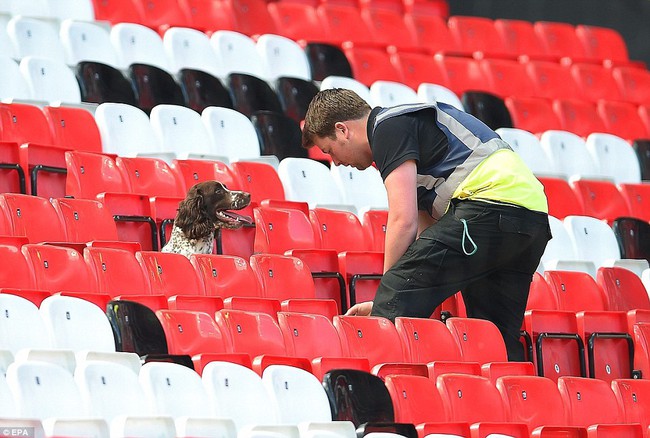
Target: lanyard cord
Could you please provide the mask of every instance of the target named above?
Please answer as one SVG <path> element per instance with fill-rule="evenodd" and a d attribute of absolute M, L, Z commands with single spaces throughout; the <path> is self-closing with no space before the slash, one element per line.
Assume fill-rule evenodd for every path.
<path fill-rule="evenodd" d="M 476 244 L 470 236 L 466 220 L 464 219 L 460 219 L 463 225 L 463 231 L 462 240 L 461 242 L 463 251 L 465 255 L 470 256 L 476 253 L 478 248 Z M 473 246 L 474 247 L 472 251 L 468 252 L 465 247 L 467 245 L 465 244 L 466 238 Z"/>

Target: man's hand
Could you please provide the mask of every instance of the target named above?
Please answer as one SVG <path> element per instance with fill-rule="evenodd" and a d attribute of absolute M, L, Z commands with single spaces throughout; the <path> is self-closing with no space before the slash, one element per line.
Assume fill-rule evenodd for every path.
<path fill-rule="evenodd" d="M 366 302 L 358 303 L 351 307 L 345 314 L 345 316 L 366 316 L 370 315 L 372 309 L 373 303 L 371 300 Z"/>

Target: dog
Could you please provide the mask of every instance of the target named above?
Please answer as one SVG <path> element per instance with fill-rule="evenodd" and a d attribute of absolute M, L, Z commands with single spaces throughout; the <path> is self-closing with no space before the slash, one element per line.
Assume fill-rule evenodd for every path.
<path fill-rule="evenodd" d="M 162 252 L 175 253 L 181 254 L 189 258 L 193 254 L 212 254 L 215 235 L 218 228 L 237 229 L 252 221 L 250 217 L 244 216 L 232 212 L 229 210 L 240 210 L 250 205 L 250 194 L 243 191 L 232 191 L 219 181 L 204 181 L 191 187 L 185 199 L 180 202 L 174 222 L 171 237 L 162 249 Z"/>

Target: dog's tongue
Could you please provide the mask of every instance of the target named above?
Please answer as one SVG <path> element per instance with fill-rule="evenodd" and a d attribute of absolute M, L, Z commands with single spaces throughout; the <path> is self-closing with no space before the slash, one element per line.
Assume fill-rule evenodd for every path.
<path fill-rule="evenodd" d="M 245 224 L 250 224 L 252 223 L 252 219 L 250 216 L 242 215 L 235 213 L 231 211 L 223 211 L 224 216 L 225 215 L 231 219 Z"/>

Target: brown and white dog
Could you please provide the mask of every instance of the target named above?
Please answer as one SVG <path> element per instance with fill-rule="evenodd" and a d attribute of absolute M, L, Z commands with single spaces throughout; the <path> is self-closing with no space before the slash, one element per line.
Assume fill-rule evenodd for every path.
<path fill-rule="evenodd" d="M 230 211 L 243 209 L 250 204 L 250 194 L 246 192 L 228 190 L 225 185 L 217 181 L 206 181 L 194 185 L 189 191 L 185 199 L 180 202 L 170 239 L 163 248 L 161 252 L 179 253 L 189 258 L 191 254 L 212 254 L 216 230 L 220 228 L 236 229 L 251 221 L 250 217 L 239 215 Z"/>

